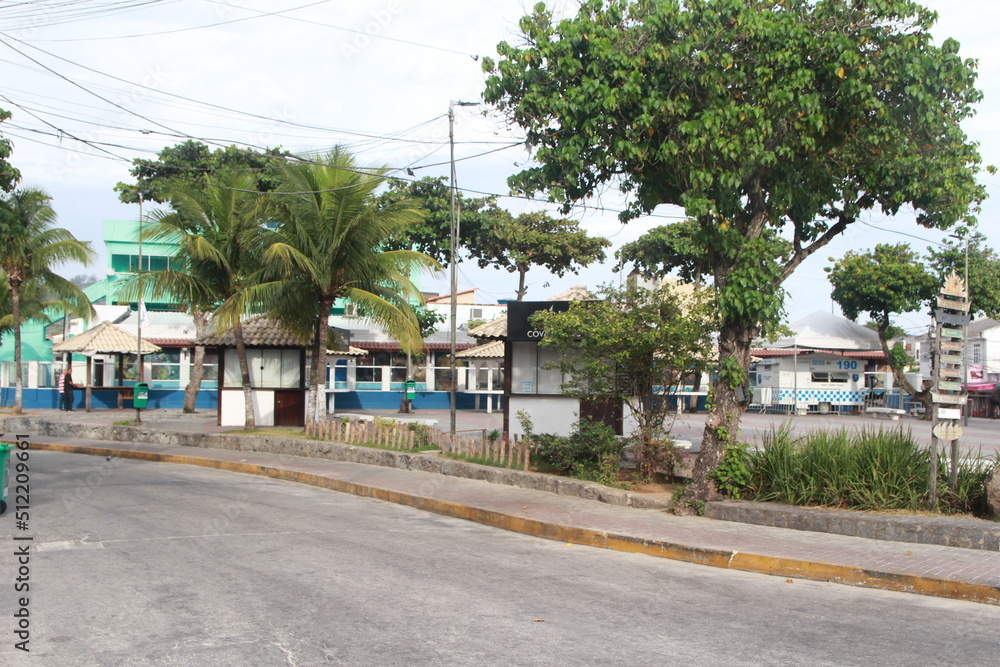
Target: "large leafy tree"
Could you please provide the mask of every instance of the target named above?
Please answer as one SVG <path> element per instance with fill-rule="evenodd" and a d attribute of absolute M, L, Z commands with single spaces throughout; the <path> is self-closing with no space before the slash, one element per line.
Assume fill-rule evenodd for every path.
<path fill-rule="evenodd" d="M 136 203 L 140 200 L 163 203 L 169 200 L 173 192 L 188 192 L 205 187 L 211 178 L 225 172 L 242 172 L 252 175 L 251 189 L 262 192 L 270 191 L 277 187 L 279 170 L 287 164 L 288 153 L 279 148 L 270 148 L 263 152 L 233 145 L 212 150 L 209 146 L 199 141 L 190 140 L 162 149 L 155 160 L 135 159 L 130 172 L 136 183 L 118 183 L 115 187 L 121 201 L 127 203 Z"/>
<path fill-rule="evenodd" d="M 905 366 L 909 364 L 909 358 L 899 345 L 890 349 L 890 341 L 898 328 L 892 325 L 891 315 L 914 311 L 929 304 L 941 284 L 926 268 L 921 257 L 906 244 L 879 244 L 873 251 L 865 252 L 850 251 L 826 270 L 833 288 L 832 297 L 839 305 L 847 318 L 855 321 L 862 312 L 869 317 L 879 335 L 880 344 L 892 371 L 895 385 L 926 405 L 930 404 L 930 388 L 914 387 L 904 375 Z M 924 415 L 928 419 L 932 418 L 932 410 L 927 410 Z"/>
<path fill-rule="evenodd" d="M 414 249 L 430 256 L 444 266 L 450 264 L 451 193 L 445 177 L 426 177 L 415 181 L 391 180 L 386 191 L 379 196 L 381 205 L 388 206 L 404 201 L 415 202 L 423 212 L 423 218 L 412 223 L 396 238 L 386 240 L 386 249 L 401 250 Z M 478 252 L 478 241 L 496 221 L 508 215 L 503 209 L 498 208 L 495 197 L 470 198 L 456 191 L 455 202 L 460 228 L 458 253 L 476 256 Z"/>
<path fill-rule="evenodd" d="M 172 297 L 192 314 L 198 338 L 208 333 L 209 313 L 213 313 L 212 324 L 217 330 L 233 329 L 244 394 L 246 428 L 255 429 L 251 385 L 241 321 L 242 315 L 259 309 L 246 290 L 259 270 L 259 259 L 265 224 L 268 220 L 259 195 L 255 192 L 256 176 L 248 171 L 225 171 L 206 178 L 202 187 L 169 191 L 166 195 L 174 210 L 153 213 L 154 223 L 142 232 L 145 239 L 176 244 L 178 263 L 163 271 L 140 274 L 119 293 L 122 298 L 137 299 L 141 291 L 150 289 L 155 297 Z M 204 347 L 196 346 L 191 380 L 185 393 L 185 409 L 193 410 L 203 371 Z"/>
<path fill-rule="evenodd" d="M 323 394 L 329 335 L 329 314 L 337 298 L 347 298 L 359 305 L 371 320 L 383 326 L 409 352 L 422 347 L 422 336 L 408 301 L 420 302 L 420 293 L 409 277 L 414 269 L 440 267 L 431 257 L 413 250 L 384 250 L 385 243 L 402 235 L 408 227 L 422 218 L 416 204 L 408 199 L 381 204 L 374 193 L 384 182 L 385 168 L 363 168 L 349 152 L 338 148 L 329 153 L 323 162 L 294 165 L 283 171 L 281 187 L 271 197 L 277 201 L 272 213 L 278 224 L 268 236 L 261 256 L 262 278 L 246 295 L 261 302 L 285 324 L 313 341 L 307 414 L 313 420 L 318 410 L 317 398 Z"/>
<path fill-rule="evenodd" d="M 11 152 L 11 143 L 0 134 L 0 191 L 9 192 L 20 178 L 20 172 L 8 162 Z M 10 118 L 11 113 L 3 109 L 0 109 L 0 123 Z"/>
<path fill-rule="evenodd" d="M 642 474 L 651 478 L 662 456 L 666 436 L 665 421 L 669 411 L 669 398 L 689 374 L 701 374 L 711 356 L 711 334 L 714 328 L 713 310 L 704 292 L 683 296 L 670 286 L 652 290 L 636 287 L 621 290 L 604 286 L 595 300 L 573 302 L 567 312 L 542 311 L 532 316 L 532 323 L 545 331 L 541 345 L 554 347 L 562 352 L 557 366 L 568 380 L 563 386 L 563 392 L 582 399 L 626 405 L 636 424 L 635 436 Z"/>
<path fill-rule="evenodd" d="M 52 301 L 49 295 L 56 297 L 64 306 L 71 303 L 73 312 L 92 313 L 89 301 L 79 288 L 53 271 L 54 265 L 69 261 L 87 264 L 96 256 L 87 242 L 78 241 L 68 230 L 55 227 L 56 215 L 50 204 L 50 197 L 42 190 L 35 188 L 22 188 L 0 197 L 0 268 L 6 283 L 6 291 L 10 304 L 9 322 L 13 331 L 15 370 L 15 400 L 13 408 L 16 415 L 21 413 L 23 402 L 22 354 L 21 325 L 26 316 L 36 318 L 43 317 L 45 301 Z"/>
<path fill-rule="evenodd" d="M 501 42 L 498 61 L 485 59 L 486 99 L 525 130 L 537 164 L 509 179 L 511 187 L 525 193 L 544 191 L 568 206 L 610 183 L 631 195 L 622 220 L 638 217 L 665 203 L 682 206 L 704 233 L 704 273 L 712 276 L 720 313 L 719 372 L 693 481 L 684 494 L 687 501 L 705 500 L 717 493 L 710 475 L 736 433 L 742 410 L 735 391 L 746 379 L 752 338 L 780 323 L 780 285 L 799 265 L 871 209 L 890 215 L 912 207 L 921 226 L 947 228 L 968 217 L 986 194 L 975 178 L 981 158 L 960 127 L 982 95 L 975 87 L 975 62 L 960 58 L 955 40 L 935 45 L 929 32 L 937 15 L 909 0 L 608 0 L 586 0 L 575 17 L 556 22 L 543 4 L 519 23 L 526 43 L 520 48 Z M 766 230 L 780 230 L 793 246 L 786 258 L 774 259 Z"/>
<path fill-rule="evenodd" d="M 966 235 L 971 234 L 968 238 L 968 287 L 971 304 L 970 310 L 973 315 L 995 318 L 1000 317 L 1000 259 L 995 250 L 984 243 L 986 239 L 972 230 L 962 229 L 960 239 L 946 238 L 943 247 L 928 247 L 928 265 L 941 284 L 948 275 L 955 273 L 964 279 L 966 275 Z"/>
<path fill-rule="evenodd" d="M 517 301 L 522 301 L 526 293 L 526 275 L 531 266 L 542 266 L 560 278 L 568 272 L 575 273 L 592 262 L 601 262 L 605 259 L 604 249 L 612 244 L 603 238 L 589 236 L 576 221 L 553 217 L 541 212 L 520 214 L 516 217 L 508 215 L 499 217 L 475 239 L 476 247 L 474 251 L 480 267 L 485 268 L 491 266 L 518 273 Z"/>

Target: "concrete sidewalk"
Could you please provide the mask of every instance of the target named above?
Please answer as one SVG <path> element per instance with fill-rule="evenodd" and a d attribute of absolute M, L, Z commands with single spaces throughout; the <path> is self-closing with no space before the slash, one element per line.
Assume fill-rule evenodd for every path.
<path fill-rule="evenodd" d="M 726 568 L 770 574 L 792 579 L 803 578 L 953 598 L 1000 605 L 1000 552 L 876 540 L 671 515 L 661 511 L 615 506 L 580 498 L 425 472 L 257 452 L 206 449 L 178 446 L 96 441 L 40 436 L 32 439 L 32 448 L 196 465 L 293 481 L 393 502 L 536 536 L 578 544 L 639 553 Z M 147 428 L 159 423 L 164 430 L 179 430 L 182 421 L 186 432 L 219 432 L 212 417 L 148 414 L 144 419 Z M 61 413 L 61 421 L 84 421 L 83 415 Z M 49 418 L 53 415 L 33 414 L 37 418 Z"/>

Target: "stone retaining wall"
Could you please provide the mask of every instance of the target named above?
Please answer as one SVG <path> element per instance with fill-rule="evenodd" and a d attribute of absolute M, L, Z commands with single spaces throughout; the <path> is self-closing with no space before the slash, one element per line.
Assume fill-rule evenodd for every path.
<path fill-rule="evenodd" d="M 706 503 L 705 516 L 715 519 L 800 530 L 838 534 L 874 539 L 947 546 L 994 551 L 1000 551 L 1000 524 L 984 520 L 949 517 L 906 515 L 887 515 L 863 512 L 835 510 L 813 509 L 773 503 L 762 503 L 731 501 Z"/>
<path fill-rule="evenodd" d="M 499 468 L 470 463 L 426 453 L 408 453 L 301 438 L 167 431 L 145 426 L 87 425 L 28 418 L 7 418 L 5 422 L 5 433 L 29 433 L 39 436 L 117 442 L 137 442 L 167 446 L 177 446 L 267 453 L 324 459 L 441 474 L 595 500 L 613 505 L 652 509 L 665 509 L 670 503 L 664 499 L 608 487 L 597 483 L 545 474 Z"/>

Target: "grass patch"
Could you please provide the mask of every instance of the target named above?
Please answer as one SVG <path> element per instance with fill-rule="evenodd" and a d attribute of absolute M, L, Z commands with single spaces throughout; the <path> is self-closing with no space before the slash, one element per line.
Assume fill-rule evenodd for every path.
<path fill-rule="evenodd" d="M 129 419 L 123 419 L 119 420 L 114 420 L 111 425 L 120 426 L 132 426 L 136 424 L 135 420 Z"/>
<path fill-rule="evenodd" d="M 787 424 L 764 436 L 761 448 L 744 450 L 743 457 L 749 475 L 742 490 L 743 497 L 760 501 L 881 512 L 896 510 L 910 513 L 927 511 L 931 462 L 930 448 L 916 443 L 910 433 L 902 430 L 863 429 L 855 432 L 845 430 L 816 432 L 798 437 L 793 436 Z M 942 451 L 938 460 L 936 513 L 983 516 L 986 512 L 984 481 L 998 462 L 976 454 L 965 455 L 959 462 L 958 486 L 955 490 L 949 488 L 950 464 Z"/>

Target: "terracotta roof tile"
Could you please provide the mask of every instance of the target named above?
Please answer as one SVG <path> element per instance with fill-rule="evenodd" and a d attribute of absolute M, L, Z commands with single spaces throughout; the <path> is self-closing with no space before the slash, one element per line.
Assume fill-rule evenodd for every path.
<path fill-rule="evenodd" d="M 51 350 L 56 353 L 71 352 L 83 354 L 98 353 L 136 353 L 136 334 L 128 332 L 109 322 L 105 321 L 85 332 L 54 345 Z M 142 354 L 151 354 L 159 352 L 161 348 L 143 338 L 140 350 Z"/>

